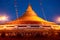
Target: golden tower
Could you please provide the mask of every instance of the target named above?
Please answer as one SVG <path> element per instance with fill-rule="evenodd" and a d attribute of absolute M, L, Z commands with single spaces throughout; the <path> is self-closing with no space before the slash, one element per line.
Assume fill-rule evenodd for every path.
<path fill-rule="evenodd" d="M 41 18 L 35 13 L 30 4 L 29 4 L 27 9 L 23 15 L 17 19 L 10 22 L 5 23 L 8 24 L 37 24 L 49 26 L 50 25 L 55 25 L 55 23 L 51 22 L 49 22 Z"/>

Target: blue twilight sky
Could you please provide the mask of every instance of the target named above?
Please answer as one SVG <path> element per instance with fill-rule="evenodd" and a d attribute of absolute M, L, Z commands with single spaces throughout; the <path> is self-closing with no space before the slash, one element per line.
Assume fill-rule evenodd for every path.
<path fill-rule="evenodd" d="M 56 16 L 60 16 L 60 0 L 17 0 L 16 3 L 17 1 L 18 14 L 19 16 L 23 15 L 23 14 L 27 8 L 29 3 L 30 3 L 33 9 L 38 15 L 39 16 L 43 18 L 44 20 L 43 12 L 42 14 L 42 9 L 41 8 L 45 9 L 44 10 L 44 13 L 46 17 L 46 20 L 50 21 L 54 21 L 54 19 Z M 9 19 L 12 20 L 16 19 L 16 14 L 14 4 L 14 0 L 0 0 L 0 15 L 4 15 L 4 14 L 9 16 Z M 42 7 L 40 4 L 42 1 Z"/>

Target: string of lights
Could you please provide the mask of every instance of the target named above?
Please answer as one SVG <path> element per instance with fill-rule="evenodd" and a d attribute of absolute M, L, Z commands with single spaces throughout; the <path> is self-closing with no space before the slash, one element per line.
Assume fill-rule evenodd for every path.
<path fill-rule="evenodd" d="M 18 11 L 17 4 L 17 0 L 14 0 L 14 5 L 16 13 L 16 18 L 18 18 Z"/>
<path fill-rule="evenodd" d="M 42 5 L 42 0 L 38 0 L 40 1 L 41 10 L 45 20 L 47 20 L 44 10 L 43 5 L 42 7 L 43 3 Z"/>

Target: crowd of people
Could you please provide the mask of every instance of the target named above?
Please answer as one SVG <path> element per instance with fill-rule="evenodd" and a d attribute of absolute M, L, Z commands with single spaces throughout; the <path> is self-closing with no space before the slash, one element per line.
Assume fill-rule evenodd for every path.
<path fill-rule="evenodd" d="M 0 39 L 1 40 L 60 40 L 60 32 L 58 31 L 46 31 L 42 32 L 37 32 L 27 33 L 29 32 L 25 33 L 16 33 L 18 34 L 13 33 L 9 33 L 7 34 L 3 32 L 2 34 L 1 32 Z"/>

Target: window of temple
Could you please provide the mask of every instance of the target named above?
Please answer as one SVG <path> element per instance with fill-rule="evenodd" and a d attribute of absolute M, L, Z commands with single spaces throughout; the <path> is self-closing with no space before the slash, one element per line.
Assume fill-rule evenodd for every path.
<path fill-rule="evenodd" d="M 52 27 L 50 26 L 42 26 L 45 27 Z"/>
<path fill-rule="evenodd" d="M 33 25 L 30 27 L 41 27 L 38 25 Z"/>
<path fill-rule="evenodd" d="M 20 25 L 22 26 L 17 26 L 20 27 L 28 27 L 24 25 Z"/>
<path fill-rule="evenodd" d="M 8 27 L 15 27 L 13 26 L 5 26 Z"/>

